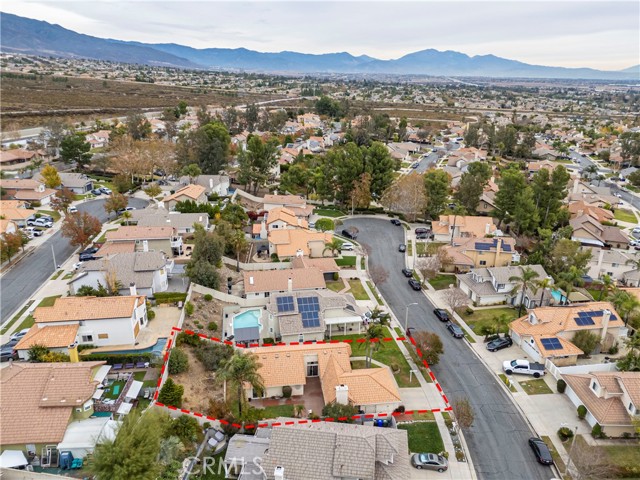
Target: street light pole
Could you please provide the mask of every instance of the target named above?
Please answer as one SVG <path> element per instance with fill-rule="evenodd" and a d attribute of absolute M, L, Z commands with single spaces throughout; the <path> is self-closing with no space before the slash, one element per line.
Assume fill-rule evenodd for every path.
<path fill-rule="evenodd" d="M 53 255 L 54 269 L 54 273 L 58 268 L 55 256 L 54 247 L 55 246 L 51 245 L 52 255 Z"/>
<path fill-rule="evenodd" d="M 419 303 L 416 302 L 406 305 L 405 310 L 405 323 L 404 327 L 405 333 L 406 333 L 408 325 L 408 315 L 409 307 L 415 305 L 419 305 L 417 304 Z"/>
<path fill-rule="evenodd" d="M 575 441 L 575 437 L 577 436 L 578 426 L 574 426 L 574 434 L 572 438 L 571 444 L 569 448 L 568 457 L 569 457 L 563 473 L 562 475 L 563 479 L 565 476 L 569 471 L 572 460 L 571 453 L 572 455 L 572 451 Z M 568 424 L 562 423 L 561 426 L 568 426 Z"/>

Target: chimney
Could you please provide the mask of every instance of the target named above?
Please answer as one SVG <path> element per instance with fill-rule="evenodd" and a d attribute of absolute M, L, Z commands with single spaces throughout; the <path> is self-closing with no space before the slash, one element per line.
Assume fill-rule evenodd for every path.
<path fill-rule="evenodd" d="M 274 470 L 274 480 L 284 480 L 284 467 L 280 466 L 276 466 Z"/>
<path fill-rule="evenodd" d="M 497 238 L 496 241 L 496 245 L 495 262 L 495 266 L 498 267 L 502 266 L 499 262 L 499 257 L 501 252 L 502 242 L 503 241 L 501 238 Z"/>
<path fill-rule="evenodd" d="M 131 282 L 129 286 L 131 296 L 137 296 L 137 288 L 135 282 Z"/>
<path fill-rule="evenodd" d="M 255 277 L 251 276 L 249 278 L 249 283 L 250 285 L 254 285 L 254 278 Z"/>
<path fill-rule="evenodd" d="M 490 225 L 488 222 L 485 226 L 485 234 L 489 234 L 490 232 Z"/>
<path fill-rule="evenodd" d="M 344 385 L 345 384 L 340 384 L 335 387 L 336 393 L 336 400 L 335 398 L 336 403 L 340 404 L 347 405 L 349 404 L 348 397 L 348 386 Z"/>
<path fill-rule="evenodd" d="M 144 252 L 148 252 L 149 251 L 148 240 L 143 240 L 143 250 Z"/>
<path fill-rule="evenodd" d="M 289 277 L 288 280 L 288 292 L 292 292 L 293 290 L 293 282 L 291 277 Z"/>
<path fill-rule="evenodd" d="M 600 342 L 602 345 L 605 341 L 606 337 L 609 323 L 611 315 L 611 311 L 607 309 L 603 310 L 602 326 L 602 330 Z"/>
<path fill-rule="evenodd" d="M 68 351 L 71 363 L 77 363 L 81 360 L 79 360 L 78 346 L 77 342 L 74 342 L 74 343 L 68 346 Z"/>
<path fill-rule="evenodd" d="M 210 178 L 209 181 L 209 185 L 210 189 L 213 189 L 213 178 Z"/>

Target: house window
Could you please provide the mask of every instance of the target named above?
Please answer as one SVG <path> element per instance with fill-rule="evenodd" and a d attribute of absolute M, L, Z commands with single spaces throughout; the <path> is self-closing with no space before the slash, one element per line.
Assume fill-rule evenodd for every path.
<path fill-rule="evenodd" d="M 487 262 L 483 260 L 479 262 L 479 263 L 480 266 L 484 266 L 488 263 Z"/>
<path fill-rule="evenodd" d="M 612 263 L 612 267 L 615 268 L 619 266 L 617 263 Z"/>
<path fill-rule="evenodd" d="M 93 340 L 93 336 L 91 335 L 84 335 L 80 338 L 82 338 L 82 342 L 84 343 L 88 342 L 92 342 Z"/>
<path fill-rule="evenodd" d="M 633 413 L 634 407 L 632 402 L 630 402 L 628 406 L 628 408 L 629 412 Z"/>
<path fill-rule="evenodd" d="M 79 321 L 79 326 L 85 326 L 85 321 L 81 321 L 83 320 Z"/>
<path fill-rule="evenodd" d="M 109 335 L 105 333 L 101 333 L 99 334 L 98 335 L 98 339 L 108 339 L 109 337 Z"/>
<path fill-rule="evenodd" d="M 304 334 L 300 333 L 299 336 L 298 341 L 300 342 L 304 342 Z"/>
<path fill-rule="evenodd" d="M 593 382 L 591 386 L 592 390 L 596 391 L 597 390 L 597 386 L 596 382 Z"/>
<path fill-rule="evenodd" d="M 501 290 L 505 288 L 505 284 L 498 284 L 497 286 L 497 290 Z"/>
<path fill-rule="evenodd" d="M 316 361 L 314 362 L 309 362 L 307 365 L 307 376 L 311 377 L 318 376 L 318 362 Z"/>

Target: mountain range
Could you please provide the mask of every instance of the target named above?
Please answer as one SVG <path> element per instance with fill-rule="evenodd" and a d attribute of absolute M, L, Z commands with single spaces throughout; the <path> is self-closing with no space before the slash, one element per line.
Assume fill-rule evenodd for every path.
<path fill-rule="evenodd" d="M 620 71 L 605 71 L 586 68 L 570 68 L 533 65 L 492 55 L 469 56 L 460 52 L 428 49 L 408 54 L 400 58 L 391 60 L 381 60 L 364 55 L 354 56 L 346 52 L 322 54 L 309 54 L 287 51 L 272 53 L 266 53 L 245 49 L 212 48 L 198 49 L 173 43 L 153 44 L 106 39 L 80 34 L 57 25 L 0 12 L 0 49 L 5 52 L 72 58 L 84 58 L 146 65 L 188 68 L 236 70 L 278 73 L 331 73 L 417 75 L 518 78 L 598 79 L 605 80 L 640 80 L 640 64 Z"/>

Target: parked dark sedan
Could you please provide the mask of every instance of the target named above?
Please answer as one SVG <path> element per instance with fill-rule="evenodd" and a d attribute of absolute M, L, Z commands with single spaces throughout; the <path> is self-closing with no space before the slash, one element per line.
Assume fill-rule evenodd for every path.
<path fill-rule="evenodd" d="M 394 225 L 399 226 L 401 225 L 401 221 L 397 219 L 391 219 L 391 223 Z"/>
<path fill-rule="evenodd" d="M 398 247 L 399 252 L 403 253 L 407 251 L 406 250 L 407 248 L 405 244 L 399 244 L 399 249 Z"/>
<path fill-rule="evenodd" d="M 544 465 L 553 465 L 553 459 L 549 450 L 546 444 L 539 438 L 533 437 L 528 440 L 528 442 L 535 455 L 538 462 Z"/>
<path fill-rule="evenodd" d="M 91 191 L 92 194 L 98 196 L 103 194 L 103 193 L 100 189 L 96 188 Z"/>
<path fill-rule="evenodd" d="M 401 270 L 403 271 L 402 272 L 405 277 L 409 278 L 413 277 L 413 270 L 405 268 Z"/>
<path fill-rule="evenodd" d="M 450 318 L 447 311 L 443 309 L 434 309 L 434 313 L 435 315 L 440 321 L 445 322 L 449 322 Z"/>
<path fill-rule="evenodd" d="M 15 354 L 14 349 L 15 345 L 21 340 L 17 338 L 11 340 L 5 344 L 0 347 L 0 361 L 10 360 L 15 358 Z"/>
<path fill-rule="evenodd" d="M 419 291 L 422 289 L 421 283 L 413 278 L 412 278 L 408 280 L 408 282 L 412 289 Z"/>
<path fill-rule="evenodd" d="M 452 335 L 453 337 L 458 338 L 463 338 L 464 336 L 464 331 L 457 325 L 451 322 L 449 322 L 446 326 L 446 327 Z"/>
<path fill-rule="evenodd" d="M 487 349 L 492 352 L 512 346 L 513 342 L 510 336 L 506 336 L 504 337 L 495 339 L 487 343 Z"/>

